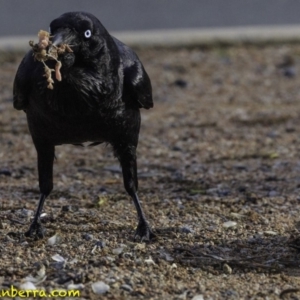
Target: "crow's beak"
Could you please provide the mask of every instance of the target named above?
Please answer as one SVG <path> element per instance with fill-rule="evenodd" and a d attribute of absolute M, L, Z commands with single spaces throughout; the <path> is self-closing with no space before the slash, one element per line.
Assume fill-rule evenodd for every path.
<path fill-rule="evenodd" d="M 57 48 L 58 47 L 62 44 L 64 43 L 63 34 L 60 32 L 56 33 L 53 37 L 52 35 L 51 40 L 52 43 L 50 47 L 49 48 L 50 53 L 53 49 L 53 48 Z"/>
<path fill-rule="evenodd" d="M 51 38 L 52 45 L 51 45 L 49 50 L 50 50 L 51 53 L 52 48 L 56 48 L 61 46 L 62 44 L 66 44 L 70 46 L 72 44 L 72 40 L 74 40 L 74 36 L 68 32 L 67 32 L 63 30 L 56 32 Z"/>
<path fill-rule="evenodd" d="M 63 33 L 61 32 L 59 32 L 53 36 L 51 40 L 52 41 L 52 45 L 57 47 L 62 44 L 65 43 L 64 40 Z"/>
<path fill-rule="evenodd" d="M 69 45 L 73 43 L 74 41 L 74 35 L 67 29 L 62 29 L 58 31 L 53 35 L 53 36 L 51 40 L 53 45 L 57 47 L 58 47 L 63 44 L 69 44 Z"/>

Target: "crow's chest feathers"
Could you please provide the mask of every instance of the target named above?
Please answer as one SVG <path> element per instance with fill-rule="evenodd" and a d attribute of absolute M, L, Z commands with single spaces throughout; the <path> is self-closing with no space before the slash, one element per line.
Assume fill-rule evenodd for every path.
<path fill-rule="evenodd" d="M 39 88 L 43 101 L 45 101 L 50 110 L 57 112 L 62 115 L 77 115 L 88 114 L 100 108 L 102 103 L 105 102 L 106 94 L 105 88 L 103 87 L 99 78 L 90 79 L 79 74 L 76 76 L 64 76 L 62 82 L 55 81 L 53 90 L 48 89 L 45 80 L 39 82 Z"/>
<path fill-rule="evenodd" d="M 41 80 L 38 81 L 40 95 L 50 110 L 60 115 L 67 115 L 71 116 L 92 114 L 96 112 L 105 113 L 106 110 L 116 109 L 120 106 L 122 106 L 122 83 L 120 79 L 121 75 L 121 66 L 115 72 L 111 71 L 109 72 L 107 67 L 99 68 L 94 68 L 91 66 L 88 68 L 73 66 L 73 67 L 61 70 L 62 76 L 62 81 L 59 82 L 55 80 L 52 90 L 48 89 L 46 80 L 42 75 L 37 77 Z"/>
<path fill-rule="evenodd" d="M 96 101 L 91 97 L 88 102 L 76 89 L 68 84 L 61 82 L 55 82 L 53 91 L 44 87 L 42 101 L 45 101 L 45 103 L 51 111 L 57 112 L 62 115 L 75 115 L 84 113 L 89 111 L 92 106 L 96 106 Z"/>

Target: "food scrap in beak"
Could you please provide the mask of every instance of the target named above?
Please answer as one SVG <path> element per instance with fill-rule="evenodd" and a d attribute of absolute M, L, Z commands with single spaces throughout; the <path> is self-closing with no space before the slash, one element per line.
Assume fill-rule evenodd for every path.
<path fill-rule="evenodd" d="M 66 52 L 73 52 L 68 44 L 62 44 L 62 39 L 61 35 L 56 35 L 54 41 L 50 40 L 54 37 L 51 37 L 49 32 L 42 30 L 38 31 L 39 42 L 34 45 L 34 41 L 29 41 L 29 45 L 32 47 L 34 58 L 44 64 L 44 70 L 45 74 L 42 76 L 46 77 L 48 83 L 47 88 L 49 89 L 53 89 L 54 80 L 52 78 L 52 72 L 55 72 L 55 77 L 57 81 L 61 81 L 62 77 L 60 71 L 62 64 L 58 59 L 58 56 Z M 56 60 L 55 70 L 48 67 L 45 62 L 45 61 L 49 60 Z"/>

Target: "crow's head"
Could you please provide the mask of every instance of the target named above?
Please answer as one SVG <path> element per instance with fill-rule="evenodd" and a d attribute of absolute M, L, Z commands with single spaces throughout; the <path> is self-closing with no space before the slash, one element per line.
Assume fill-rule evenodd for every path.
<path fill-rule="evenodd" d="M 83 12 L 70 12 L 62 15 L 58 18 L 52 21 L 50 25 L 50 32 L 53 44 L 57 46 L 61 44 L 69 44 L 74 53 L 76 59 L 87 61 L 88 60 L 92 60 L 100 56 L 101 52 L 105 51 L 107 47 L 107 43 L 110 38 L 110 36 L 99 20 L 91 14 Z"/>

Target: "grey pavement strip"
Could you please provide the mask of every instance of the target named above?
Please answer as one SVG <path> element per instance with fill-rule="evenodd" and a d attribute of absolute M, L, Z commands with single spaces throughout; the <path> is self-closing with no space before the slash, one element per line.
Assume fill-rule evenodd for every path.
<path fill-rule="evenodd" d="M 291 25 L 287 26 L 260 26 L 244 27 L 224 28 L 202 29 L 159 30 L 143 31 L 130 31 L 112 32 L 113 35 L 130 46 L 144 47 L 161 46 L 165 47 L 180 46 L 209 45 L 220 43 L 234 44 L 244 42 L 254 43 L 267 42 L 279 42 L 300 41 L 300 25 Z M 29 40 L 33 40 L 37 41 L 37 36 L 13 36 L 11 37 L 0 38 L 0 50 L 17 50 L 21 51 L 29 49 L 28 42 Z"/>

